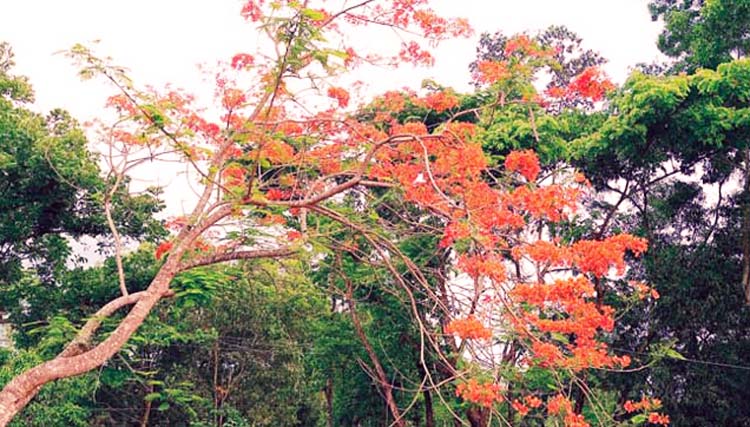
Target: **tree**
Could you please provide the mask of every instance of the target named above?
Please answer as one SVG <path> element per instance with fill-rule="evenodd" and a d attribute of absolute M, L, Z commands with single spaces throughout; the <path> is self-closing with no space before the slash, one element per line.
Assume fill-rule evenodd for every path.
<path fill-rule="evenodd" d="M 52 299 L 56 293 L 56 279 L 65 268 L 65 262 L 71 254 L 69 240 L 83 236 L 100 237 L 110 233 L 101 210 L 104 193 L 111 192 L 111 223 L 124 236 L 135 238 L 152 238 L 160 236 L 161 224 L 151 216 L 161 208 L 154 194 L 129 195 L 125 190 L 127 182 L 122 182 L 123 186 L 113 186 L 101 177 L 95 158 L 87 147 L 87 141 L 79 124 L 64 111 L 57 109 L 44 116 L 31 111 L 27 106 L 33 99 L 33 90 L 26 78 L 12 75 L 13 54 L 9 44 L 0 43 L 0 178 L 0 290 L 0 322 L 10 315 L 10 321 L 16 323 L 19 317 L 25 315 L 18 305 L 20 291 L 31 281 L 48 291 L 46 298 Z M 39 304 L 33 314 L 44 317 L 44 304 Z"/>
<path fill-rule="evenodd" d="M 465 20 L 440 18 L 419 1 L 366 1 L 339 11 L 315 9 L 296 2 L 267 4 L 252 0 L 244 5 L 242 15 L 261 24 L 276 57 L 238 53 L 217 77 L 217 92 L 224 113 L 219 124 L 201 116 L 186 93 L 138 90 L 122 71 L 79 45 L 69 52 L 81 65 L 83 77 L 104 76 L 121 91 L 108 101 L 120 117 L 105 133 L 111 149 L 107 158 L 116 189 L 133 168 L 147 161 L 179 159 L 193 166 L 202 187 L 191 214 L 169 221 L 174 233 L 157 247 L 154 256 L 164 261 L 145 290 L 129 289 L 112 219 L 120 295 L 101 307 L 57 356 L 13 378 L 0 393 L 0 425 L 4 425 L 48 383 L 96 369 L 124 347 L 160 301 L 177 293 L 173 287 L 180 273 L 223 262 L 263 258 L 306 257 L 308 249 L 331 264 L 341 246 L 330 245 L 331 223 L 357 236 L 346 256 L 387 273 L 389 283 L 399 288 L 418 335 L 422 381 L 417 394 L 429 389 L 438 395 L 442 383 L 452 383 L 472 426 L 486 426 L 493 415 L 512 420 L 534 412 L 533 417 L 553 417 L 571 425 L 589 425 L 569 397 L 570 384 L 588 390 L 579 374 L 588 368 L 623 368 L 630 360 L 611 354 L 600 337 L 613 329 L 614 311 L 599 300 L 601 282 L 625 272 L 625 253 L 641 254 L 647 247 L 644 239 L 625 234 L 589 239 L 557 239 L 555 224 L 573 217 L 586 181 L 568 169 L 544 178 L 537 156 L 529 150 L 508 153 L 504 170 L 491 170 L 478 141 L 481 131 L 476 125 L 451 119 L 434 130 L 417 121 L 394 122 L 409 101 L 442 113 L 457 106 L 456 95 L 444 90 L 413 98 L 391 91 L 374 101 L 378 111 L 370 121 L 345 113 L 351 94 L 331 82 L 334 73 L 378 58 L 357 52 L 342 39 L 351 28 L 373 23 L 394 28 L 408 38 L 394 58 L 402 62 L 429 64 L 433 58 L 409 35 L 417 31 L 432 41 L 465 35 L 469 30 Z M 534 111 L 541 99 L 528 81 L 554 54 L 523 38 L 517 38 L 508 61 L 484 61 L 478 64 L 476 77 L 489 95 L 487 103 L 473 110 L 456 112 L 452 117 L 473 114 L 488 121 L 505 102 L 521 105 L 528 113 L 535 134 Z M 393 212 L 389 222 L 415 228 L 422 222 L 455 263 L 467 283 L 466 292 L 446 289 L 440 296 L 432 293 L 428 274 L 398 246 L 402 241 L 374 208 L 382 195 L 400 198 L 418 217 L 417 222 Z M 375 350 L 367 352 L 394 425 L 407 423 Z M 558 94 L 601 99 L 607 88 L 601 76 L 589 71 Z M 360 342 L 370 340 L 359 318 L 353 285 L 344 278 L 348 310 Z M 104 340 L 94 338 L 104 319 L 132 305 Z M 437 323 L 419 307 L 417 287 L 440 308 Z M 446 379 L 436 382 L 425 354 L 427 350 L 443 362 Z M 653 411 L 658 405 L 650 401 L 638 408 L 663 424 L 666 419 Z M 501 358 L 492 358 L 492 341 L 502 348 Z M 320 95 L 306 102 L 299 94 L 311 91 Z M 466 352 L 478 357 L 464 370 Z M 451 295 L 457 303 L 439 305 Z"/>
<path fill-rule="evenodd" d="M 548 70 L 551 77 L 546 89 L 554 91 L 568 86 L 587 69 L 598 67 L 606 63 L 606 59 L 593 50 L 582 48 L 583 40 L 574 32 L 563 26 L 553 25 L 533 36 L 533 41 L 537 43 L 540 48 L 550 50 L 553 61 L 551 62 Z M 505 61 L 516 52 L 520 51 L 515 46 L 519 40 L 530 38 L 525 35 L 517 35 L 511 38 L 498 31 L 493 34 L 487 33 L 481 34 L 477 49 L 477 59 L 470 64 L 470 71 L 475 74 L 479 62 L 486 61 Z M 559 112 L 564 108 L 586 107 L 591 108 L 593 105 L 590 100 L 579 97 L 562 101 L 547 107 Z M 507 45 L 510 40 L 511 46 Z"/>
<path fill-rule="evenodd" d="M 33 91 L 26 79 L 9 74 L 13 65 L 13 55 L 9 45 L 2 43 L 0 48 L 0 131 L 3 136 L 0 146 L 0 170 L 3 178 L 0 187 L 0 257 L 1 286 L 6 286 L 19 278 L 22 271 L 22 261 L 37 267 L 40 275 L 50 277 L 70 253 L 64 234 L 73 237 L 105 234 L 108 230 L 98 209 L 101 205 L 99 197 L 105 186 L 94 158 L 87 148 L 84 134 L 77 123 L 63 110 L 54 110 L 44 117 L 25 108 L 25 104 L 33 100 Z M 145 236 L 155 224 L 146 219 L 159 208 L 155 199 L 146 195 L 138 197 L 124 197 L 124 192 L 120 188 L 117 221 L 124 234 L 136 237 Z"/>
<path fill-rule="evenodd" d="M 748 319 L 746 270 L 749 266 L 745 250 L 748 234 L 745 228 L 747 217 L 747 123 L 743 100 L 747 95 L 748 61 L 743 59 L 719 65 L 716 70 L 701 70 L 693 74 L 673 76 L 651 76 L 635 73 L 612 100 L 612 112 L 597 131 L 577 142 L 583 149 L 575 162 L 602 193 L 611 192 L 607 200 L 601 200 L 595 207 L 600 217 L 609 218 L 610 226 L 644 234 L 652 244 L 639 267 L 633 269 L 631 278 L 649 282 L 662 295 L 658 303 L 633 310 L 623 318 L 615 345 L 654 365 L 640 375 L 607 378 L 621 393 L 621 401 L 652 393 L 664 396 L 665 404 L 679 425 L 743 425 L 748 415 L 744 405 L 747 377 L 742 369 L 725 367 L 743 364 L 742 354 L 748 343 L 744 327 Z M 678 353 L 665 356 L 665 344 L 671 342 Z M 649 385 L 642 382 L 648 375 Z"/>
<path fill-rule="evenodd" d="M 750 48 L 750 2 L 743 0 L 714 0 L 710 1 L 656 0 L 648 4 L 654 21 L 660 18 L 664 21 L 664 29 L 659 37 L 658 44 L 660 51 L 675 59 L 674 69 L 678 71 L 693 71 L 700 67 L 714 68 L 720 64 L 735 59 L 746 57 Z"/>

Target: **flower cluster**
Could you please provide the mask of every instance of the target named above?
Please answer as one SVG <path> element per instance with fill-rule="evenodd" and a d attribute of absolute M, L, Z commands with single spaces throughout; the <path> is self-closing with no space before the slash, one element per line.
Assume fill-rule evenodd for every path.
<path fill-rule="evenodd" d="M 456 319 L 451 321 L 445 328 L 445 334 L 454 334 L 463 339 L 492 339 L 492 332 L 487 328 L 477 319 L 472 315 L 470 315 L 463 319 Z"/>
<path fill-rule="evenodd" d="M 511 77 L 511 72 L 505 62 L 499 61 L 481 61 L 477 63 L 477 71 L 475 79 L 478 83 L 487 84 L 493 84 L 507 79 Z"/>
<path fill-rule="evenodd" d="M 439 113 L 452 109 L 458 106 L 459 102 L 458 98 L 455 94 L 444 91 L 438 91 L 429 94 L 423 98 L 421 103 L 426 107 Z"/>
<path fill-rule="evenodd" d="M 623 406 L 624 410 L 629 413 L 641 411 L 648 413 L 648 422 L 652 424 L 669 425 L 670 419 L 668 415 L 661 414 L 654 411 L 661 408 L 661 400 L 654 398 L 644 397 L 638 402 L 627 400 Z"/>
<path fill-rule="evenodd" d="M 502 388 L 497 383 L 479 383 L 476 379 L 471 379 L 465 383 L 459 384 L 456 388 L 456 395 L 464 400 L 478 405 L 483 407 L 490 408 L 496 403 L 500 403 L 504 401 L 504 398 L 502 394 Z"/>
<path fill-rule="evenodd" d="M 535 396 L 528 395 L 524 397 L 523 402 L 517 399 L 513 400 L 511 404 L 512 408 L 522 417 L 525 417 L 529 413 L 531 409 L 539 408 L 543 404 L 542 400 Z"/>
<path fill-rule="evenodd" d="M 574 77 L 570 83 L 565 87 L 560 87 L 554 86 L 547 89 L 546 94 L 548 97 L 562 99 L 585 99 L 596 102 L 602 100 L 606 94 L 614 89 L 614 86 L 598 67 L 588 67 L 578 75 Z"/>
<path fill-rule="evenodd" d="M 330 87 L 327 91 L 327 95 L 331 98 L 336 100 L 338 104 L 341 108 L 348 106 L 350 96 L 348 91 L 342 88 L 338 87 Z"/>
<path fill-rule="evenodd" d="M 507 171 L 518 172 L 530 182 L 533 182 L 537 177 L 541 169 L 538 158 L 534 152 L 530 150 L 523 150 L 519 151 L 513 151 L 505 158 L 505 167 Z"/>

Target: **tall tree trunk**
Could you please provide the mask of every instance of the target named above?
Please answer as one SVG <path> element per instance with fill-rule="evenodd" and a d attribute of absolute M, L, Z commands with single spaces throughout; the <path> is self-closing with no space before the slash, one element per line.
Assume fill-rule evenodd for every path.
<path fill-rule="evenodd" d="M 152 400 L 145 400 L 144 411 L 141 420 L 140 427 L 147 427 L 148 425 L 150 415 L 152 406 Z M 154 386 L 150 384 L 147 388 L 146 393 L 149 394 L 154 391 Z"/>
<path fill-rule="evenodd" d="M 425 427 L 435 427 L 434 416 L 434 412 L 432 398 L 430 390 L 425 389 L 423 393 L 425 405 Z"/>
<path fill-rule="evenodd" d="M 394 419 L 393 426 L 402 427 L 405 425 L 392 392 L 392 387 L 382 366 L 376 353 L 370 343 L 365 333 L 358 316 L 356 309 L 356 303 L 353 294 L 351 281 L 347 280 L 347 295 L 349 306 L 349 310 L 355 330 L 356 334 L 363 345 L 374 367 L 379 385 L 383 393 L 386 405 Z"/>
<path fill-rule="evenodd" d="M 425 427 L 434 427 L 434 412 L 432 398 L 431 393 L 429 389 L 424 389 L 423 392 L 424 401 L 425 417 Z M 418 371 L 423 378 L 425 378 L 427 374 L 423 365 L 421 361 L 417 361 L 417 367 Z"/>
<path fill-rule="evenodd" d="M 328 427 L 334 427 L 333 399 L 333 395 L 334 391 L 332 378 L 328 377 L 326 381 L 326 384 L 324 388 L 324 393 L 326 401 L 327 423 Z"/>
<path fill-rule="evenodd" d="M 481 408 L 475 407 L 470 407 L 466 412 L 471 427 L 487 427 L 489 420 L 489 414 L 487 410 Z"/>
<path fill-rule="evenodd" d="M 742 216 L 741 229 L 742 251 L 743 255 L 742 260 L 742 272 L 741 283 L 743 290 L 746 304 L 750 306 L 750 149 L 746 149 L 744 162 L 745 166 L 744 187 L 742 196 L 742 203 L 741 212 Z"/>

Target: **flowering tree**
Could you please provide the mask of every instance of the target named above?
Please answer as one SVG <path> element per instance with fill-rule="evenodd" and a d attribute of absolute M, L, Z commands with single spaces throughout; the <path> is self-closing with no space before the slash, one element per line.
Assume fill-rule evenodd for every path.
<path fill-rule="evenodd" d="M 494 416 L 510 421 L 533 412 L 540 417 L 560 418 L 568 426 L 588 425 L 563 388 L 552 394 L 528 384 L 514 388 L 530 372 L 546 371 L 560 385 L 569 383 L 584 391 L 588 390 L 580 374 L 587 369 L 623 369 L 629 359 L 610 354 L 602 337 L 613 328 L 613 310 L 602 303 L 604 278 L 624 274 L 626 252 L 638 254 L 647 249 L 645 240 L 625 234 L 590 240 L 561 239 L 552 226 L 571 218 L 586 187 L 585 178 L 569 170 L 542 173 L 533 151 L 512 152 L 505 160 L 505 172 L 492 168 L 481 148 L 481 120 L 491 120 L 497 107 L 511 102 L 528 109 L 532 130 L 536 106 L 557 97 L 583 96 L 599 101 L 609 87 L 597 70 L 587 70 L 559 92 L 538 95 L 529 82 L 534 74 L 552 60 L 552 53 L 521 36 L 506 43 L 507 60 L 478 62 L 475 79 L 491 96 L 484 105 L 463 111 L 455 94 L 440 89 L 423 96 L 392 91 L 373 101 L 373 117 L 346 113 L 353 95 L 335 84 L 335 76 L 369 62 L 432 64 L 432 56 L 423 44 L 470 33 L 466 21 L 440 17 L 427 7 L 426 0 L 367 0 L 338 7 L 310 2 L 249 0 L 241 12 L 268 36 L 265 52 L 236 54 L 216 76 L 216 94 L 223 113 L 218 121 L 196 108 L 188 93 L 137 89 L 122 71 L 78 45 L 69 54 L 81 64 L 83 77 L 104 76 L 120 90 L 108 101 L 118 119 L 103 130 L 114 193 L 133 169 L 148 161 L 182 161 L 193 167 L 200 190 L 192 212 L 169 222 L 174 234 L 154 254 L 164 262 L 147 290 L 129 293 L 122 268 L 117 269 L 121 296 L 102 307 L 58 356 L 15 377 L 0 393 L 0 425 L 6 425 L 46 383 L 96 369 L 117 353 L 159 302 L 174 295 L 169 285 L 180 272 L 218 263 L 257 258 L 307 257 L 316 252 L 335 260 L 343 252 L 389 272 L 392 281 L 403 289 L 419 332 L 422 355 L 428 349 L 446 362 L 448 381 L 435 381 L 422 356 L 425 379 L 421 386 L 439 392 L 441 384 L 456 383 L 455 393 L 465 401 L 471 425 L 487 425 Z M 384 233 L 370 197 L 385 193 L 397 195 L 416 215 L 394 217 L 413 225 L 427 222 L 458 272 L 471 283 L 467 292 L 458 292 L 447 283 L 435 292 L 421 269 Z M 375 25 L 393 28 L 405 37 L 398 52 L 366 55 L 344 37 L 355 28 Z M 405 425 L 403 411 L 393 397 L 393 388 L 364 334 L 360 334 L 374 367 L 374 376 L 396 425 Z M 422 122 L 395 119 L 409 104 L 449 115 L 443 123 L 429 130 Z M 421 289 L 440 307 L 439 321 L 429 320 L 418 308 L 414 287 Z M 111 334 L 99 341 L 94 337 L 103 319 L 126 307 L 130 309 Z M 327 221 L 350 231 L 358 238 L 344 246 L 331 240 L 320 224 Z M 652 422 L 666 423 L 666 417 L 652 411 L 659 405 L 650 400 L 624 408 L 649 412 Z M 348 281 L 349 309 L 356 329 L 358 320 L 351 285 Z M 121 247 L 117 227 L 110 221 L 119 260 Z M 462 368 L 464 358 L 476 363 L 473 369 Z"/>

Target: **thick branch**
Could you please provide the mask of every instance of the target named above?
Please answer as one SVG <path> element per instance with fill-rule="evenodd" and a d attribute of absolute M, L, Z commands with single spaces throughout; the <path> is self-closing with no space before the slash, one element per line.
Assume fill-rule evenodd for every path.
<path fill-rule="evenodd" d="M 64 349 L 57 357 L 71 357 L 83 353 L 89 349 L 93 336 L 100 327 L 104 319 L 108 318 L 121 308 L 134 304 L 146 295 L 145 290 L 116 298 L 105 305 L 92 316 L 80 330 L 76 336 Z M 174 292 L 168 291 L 162 296 L 167 297 L 174 295 Z"/>

